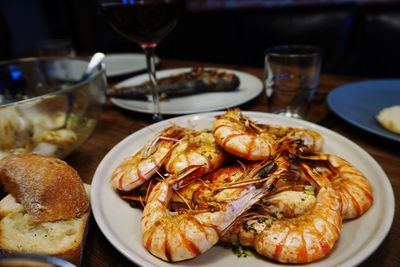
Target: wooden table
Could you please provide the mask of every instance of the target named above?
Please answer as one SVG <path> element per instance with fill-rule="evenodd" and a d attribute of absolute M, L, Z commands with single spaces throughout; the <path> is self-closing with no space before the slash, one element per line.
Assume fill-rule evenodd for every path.
<path fill-rule="evenodd" d="M 322 74 L 316 100 L 311 109 L 309 120 L 320 124 L 331 129 L 348 138 L 366 150 L 382 167 L 389 178 L 395 192 L 396 204 L 396 211 L 392 227 L 388 235 L 379 247 L 361 266 L 400 266 L 400 217 L 400 144 L 372 135 L 349 124 L 331 114 L 326 106 L 325 99 L 326 93 L 338 86 L 353 81 L 360 80 L 359 78 Z M 110 149 L 127 136 L 147 126 L 152 123 L 151 115 L 123 110 L 107 102 L 94 132 L 84 145 L 65 160 L 79 172 L 84 180 L 90 183 L 97 166 Z M 84 252 L 83 266 L 114 266 L 135 266 L 114 248 L 104 236 L 92 218 Z M 171 60 L 163 60 L 160 69 L 197 66 L 214 66 L 231 68 L 250 73 L 262 78 L 263 74 L 263 69 L 245 67 L 227 66 Z M 242 110 L 266 112 L 266 98 L 264 92 L 255 99 L 241 106 Z"/>

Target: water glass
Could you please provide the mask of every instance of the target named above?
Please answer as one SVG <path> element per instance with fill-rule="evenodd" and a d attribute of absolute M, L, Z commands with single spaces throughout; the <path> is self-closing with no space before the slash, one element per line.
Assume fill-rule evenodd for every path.
<path fill-rule="evenodd" d="M 268 111 L 288 117 L 300 119 L 306 119 L 308 109 L 319 82 L 320 69 L 322 60 L 321 51 L 318 47 L 303 45 L 283 45 L 269 48 L 266 53 L 265 60 L 265 85 L 268 102 Z"/>

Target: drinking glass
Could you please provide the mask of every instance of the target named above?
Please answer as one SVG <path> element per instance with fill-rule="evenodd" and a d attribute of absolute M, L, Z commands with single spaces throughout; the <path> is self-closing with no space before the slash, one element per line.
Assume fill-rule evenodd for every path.
<path fill-rule="evenodd" d="M 321 51 L 318 47 L 303 45 L 285 45 L 273 47 L 268 49 L 265 58 L 265 84 L 268 101 L 268 108 L 269 112 L 278 114 L 293 118 L 302 119 L 306 118 L 309 106 L 314 94 L 319 81 L 321 62 Z"/>
<path fill-rule="evenodd" d="M 106 19 L 112 27 L 121 35 L 139 44 L 144 51 L 146 57 L 149 79 L 152 88 L 153 114 L 153 119 L 157 121 L 162 120 L 162 116 L 160 110 L 158 89 L 155 68 L 155 50 L 159 42 L 172 31 L 184 9 L 185 4 L 185 0 L 98 0 L 103 13 Z"/>

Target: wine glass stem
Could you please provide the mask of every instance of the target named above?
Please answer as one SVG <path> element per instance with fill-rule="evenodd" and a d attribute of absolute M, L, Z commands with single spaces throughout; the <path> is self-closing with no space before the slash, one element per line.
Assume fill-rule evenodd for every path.
<path fill-rule="evenodd" d="M 163 118 L 160 111 L 159 97 L 159 93 L 157 81 L 156 77 L 155 60 L 155 51 L 156 45 L 154 44 L 152 45 L 142 45 L 146 58 L 148 71 L 149 79 L 152 91 L 153 113 L 153 120 L 157 121 L 161 121 Z"/>

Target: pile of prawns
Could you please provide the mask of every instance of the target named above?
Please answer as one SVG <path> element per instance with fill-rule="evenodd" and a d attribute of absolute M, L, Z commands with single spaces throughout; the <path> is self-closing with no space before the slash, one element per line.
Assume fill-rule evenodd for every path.
<path fill-rule="evenodd" d="M 142 243 L 151 254 L 166 261 L 176 262 L 197 257 L 219 242 L 226 242 L 252 247 L 260 254 L 270 259 L 285 263 L 308 263 L 319 259 L 329 254 L 340 235 L 343 220 L 354 219 L 366 212 L 373 203 L 372 189 L 366 177 L 347 161 L 335 155 L 322 153 L 323 139 L 319 133 L 309 129 L 257 124 L 247 117 L 238 109 L 232 109 L 216 117 L 211 131 L 199 131 L 172 125 L 159 133 L 135 154 L 118 165 L 113 174 L 112 186 L 124 199 L 138 201 L 144 205 L 141 219 Z"/>

